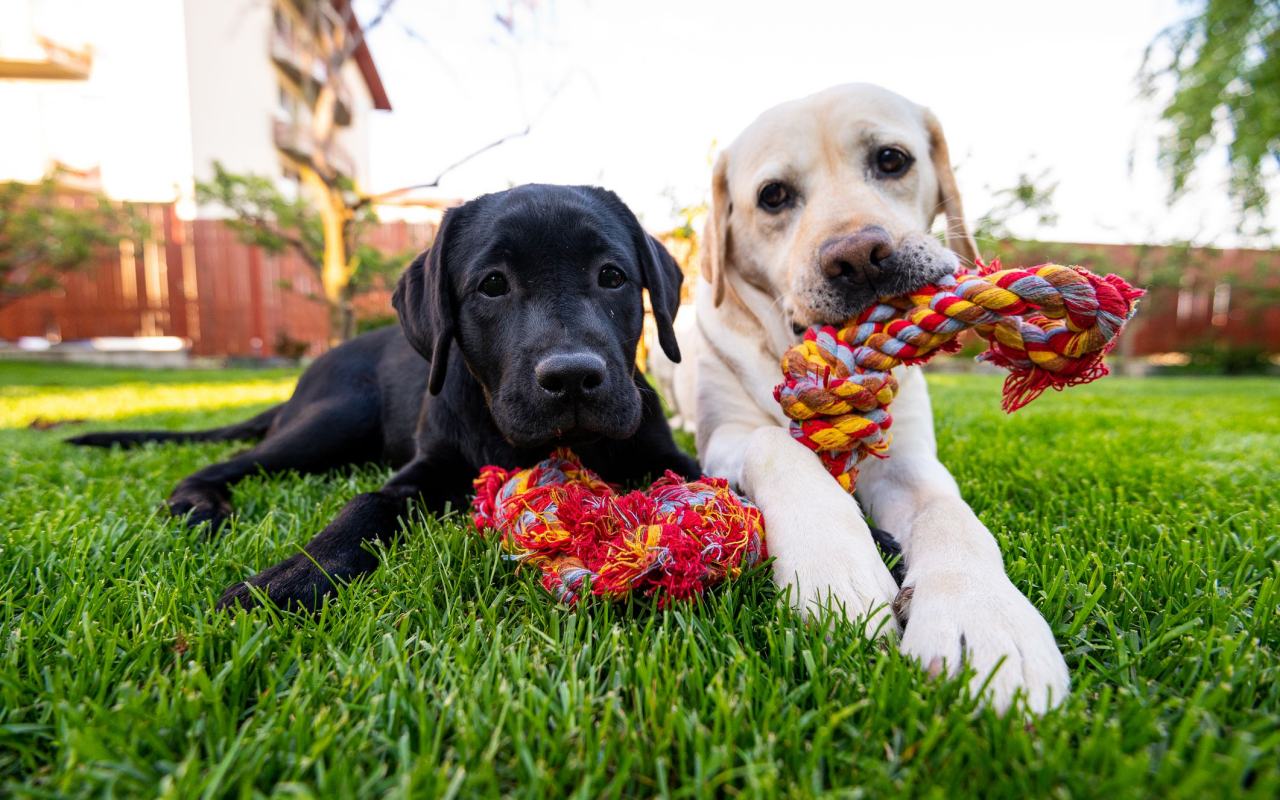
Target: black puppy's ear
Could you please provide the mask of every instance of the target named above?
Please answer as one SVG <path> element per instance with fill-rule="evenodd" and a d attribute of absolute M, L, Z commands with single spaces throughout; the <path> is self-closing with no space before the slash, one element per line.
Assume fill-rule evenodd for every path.
<path fill-rule="evenodd" d="M 678 264 L 662 243 L 652 236 L 642 231 L 645 246 L 641 253 L 644 284 L 648 291 L 657 329 L 660 346 L 667 357 L 673 362 L 680 363 L 681 356 L 673 324 L 680 305 L 680 292 L 683 281 L 683 274 Z"/>
<path fill-rule="evenodd" d="M 457 209 L 449 209 L 444 216 L 431 248 L 417 257 L 401 276 L 392 298 L 403 331 L 408 341 L 431 365 L 428 386 L 430 394 L 438 394 L 444 385 L 449 352 L 454 335 L 454 301 L 452 287 L 446 266 L 445 255 L 451 224 L 458 216 Z"/>
<path fill-rule="evenodd" d="M 670 361 L 678 363 L 682 359 L 672 323 L 680 307 L 680 291 L 683 281 L 683 274 L 678 264 L 662 244 L 646 232 L 634 213 L 614 192 L 598 187 L 588 187 L 589 191 L 612 207 L 624 221 L 632 233 L 642 272 L 643 286 L 649 291 L 650 303 L 655 319 L 660 346 Z"/>

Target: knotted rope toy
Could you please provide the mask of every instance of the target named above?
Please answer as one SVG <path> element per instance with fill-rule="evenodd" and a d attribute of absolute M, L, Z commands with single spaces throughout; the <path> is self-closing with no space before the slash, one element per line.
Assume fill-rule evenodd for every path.
<path fill-rule="evenodd" d="M 959 333 L 972 329 L 990 345 L 978 359 L 1010 370 L 1003 388 L 1002 409 L 1011 413 L 1037 398 L 1046 388 L 1059 389 L 1096 380 L 1109 372 L 1103 361 L 1144 292 L 1115 275 L 1098 276 L 1081 267 L 1046 264 L 1028 269 L 1003 269 L 996 260 L 989 267 L 979 262 L 977 271 L 963 270 L 906 294 L 881 300 L 844 327 L 814 326 L 807 331 L 802 342 L 788 350 L 782 360 L 783 381 L 773 392 L 790 422 L 791 436 L 817 453 L 828 471 L 851 493 L 855 488 L 859 463 L 868 456 L 886 457 L 891 439 L 889 406 L 899 386 L 890 370 L 897 366 L 923 363 L 939 353 L 959 350 Z"/>
<path fill-rule="evenodd" d="M 589 578 L 590 593 L 617 600 L 631 593 L 657 596 L 659 605 L 698 597 L 706 587 L 733 577 L 765 557 L 762 515 L 754 505 L 734 493 L 723 479 L 707 478 L 686 482 L 670 470 L 645 492 L 620 493 L 585 466 L 568 450 L 560 450 L 533 467 L 514 471 L 487 465 L 474 483 L 473 519 L 478 530 L 497 530 L 510 558 L 538 567 L 545 588 L 564 602 L 574 603 Z"/>

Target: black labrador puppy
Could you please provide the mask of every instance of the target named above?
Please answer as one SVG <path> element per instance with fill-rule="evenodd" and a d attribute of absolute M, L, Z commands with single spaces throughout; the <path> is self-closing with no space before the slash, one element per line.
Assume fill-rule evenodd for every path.
<path fill-rule="evenodd" d="M 670 469 L 690 479 L 699 474 L 697 463 L 676 448 L 657 397 L 634 367 L 643 321 L 642 288 L 648 288 L 663 351 L 675 361 L 680 358 L 671 322 L 678 308 L 681 271 L 666 250 L 648 234 L 616 195 L 600 188 L 528 185 L 478 198 L 446 213 L 432 248 L 414 261 L 402 276 L 392 299 L 401 325 L 366 334 L 323 355 L 302 375 L 290 400 L 242 424 L 201 432 L 122 432 L 89 434 L 69 440 L 84 446 L 134 445 L 152 441 L 219 441 L 262 437 L 257 447 L 184 478 L 169 497 L 169 509 L 193 523 L 221 524 L 231 512 L 229 485 L 260 470 L 319 472 L 350 463 L 381 460 L 401 468 L 379 491 L 356 496 L 300 553 L 226 590 L 219 607 L 252 606 L 251 584 L 280 606 L 313 610 L 335 584 L 373 571 L 378 561 L 367 545 L 394 536 L 414 500 L 433 513 L 464 507 L 482 465 L 531 465 L 561 445 L 571 446 L 588 466 L 613 482 L 627 482 Z"/>

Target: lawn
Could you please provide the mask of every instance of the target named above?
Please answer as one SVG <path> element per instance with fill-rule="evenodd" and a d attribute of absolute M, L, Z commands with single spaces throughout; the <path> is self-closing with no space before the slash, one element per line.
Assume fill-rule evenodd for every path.
<path fill-rule="evenodd" d="M 213 541 L 167 517 L 159 505 L 176 480 L 236 446 L 152 446 L 133 452 L 78 451 L 59 443 L 70 432 L 114 425 L 201 427 L 238 420 L 289 394 L 294 375 L 286 372 L 152 373 L 0 364 L 0 796 L 489 796 L 929 796 L 1274 797 L 1280 794 L 1280 381 L 1260 379 L 1113 379 L 1044 398 L 1010 418 L 999 412 L 998 380 L 984 376 L 931 376 L 943 458 L 1003 547 L 1012 579 L 1046 615 L 1073 671 L 1074 693 L 1064 708 L 1032 723 L 976 709 L 956 681 L 930 680 L 892 649 L 864 641 L 852 626 L 830 620 L 805 624 L 788 610 L 760 569 L 693 606 L 668 610 L 591 604 L 573 611 L 554 605 L 529 573 L 517 573 L 459 517 L 419 520 L 371 579 L 345 590 L 318 618 L 216 614 L 211 608 L 222 587 L 290 554 L 355 492 L 375 488 L 388 471 L 373 466 L 323 475 L 249 478 L 234 493 L 240 517 Z M 27 428 L 36 418 L 102 420 L 41 430 Z"/>

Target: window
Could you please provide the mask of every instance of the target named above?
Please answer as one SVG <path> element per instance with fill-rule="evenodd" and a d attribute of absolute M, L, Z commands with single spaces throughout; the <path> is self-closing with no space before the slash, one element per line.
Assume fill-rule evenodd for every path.
<path fill-rule="evenodd" d="M 274 30 L 287 39 L 291 31 L 291 24 L 288 15 L 287 16 L 278 5 L 273 8 L 273 20 Z"/>
<path fill-rule="evenodd" d="M 296 96 L 281 80 L 277 86 L 277 105 L 276 114 L 277 118 L 286 123 L 292 123 L 296 121 L 298 116 L 298 100 Z"/>
<path fill-rule="evenodd" d="M 1216 327 L 1226 326 L 1229 316 L 1231 297 L 1231 283 L 1222 282 L 1215 286 L 1212 299 L 1212 311 L 1211 324 Z"/>
<path fill-rule="evenodd" d="M 1177 300 L 1176 320 L 1179 324 L 1186 323 L 1190 321 L 1194 313 L 1195 295 L 1193 289 L 1189 287 L 1184 287 L 1179 289 Z"/>

